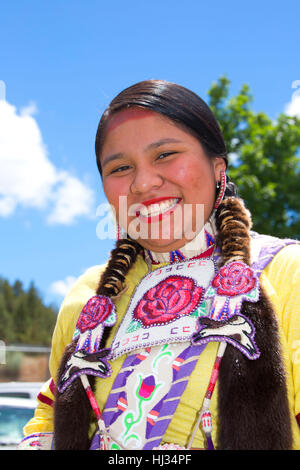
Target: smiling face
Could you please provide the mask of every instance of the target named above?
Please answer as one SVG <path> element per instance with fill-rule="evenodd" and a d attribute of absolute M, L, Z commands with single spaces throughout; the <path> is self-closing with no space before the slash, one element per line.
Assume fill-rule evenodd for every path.
<path fill-rule="evenodd" d="M 225 163 L 222 157 L 208 158 L 204 152 L 201 144 L 197 139 L 167 118 L 157 113 L 139 108 L 131 108 L 120 112 L 110 118 L 106 131 L 100 158 L 102 168 L 103 188 L 109 203 L 114 207 L 119 224 L 131 237 L 136 239 L 144 248 L 159 252 L 174 250 L 183 246 L 200 231 L 210 215 L 214 205 L 216 181 L 220 181 L 220 172 L 225 169 Z M 120 199 L 127 204 L 120 205 Z"/>

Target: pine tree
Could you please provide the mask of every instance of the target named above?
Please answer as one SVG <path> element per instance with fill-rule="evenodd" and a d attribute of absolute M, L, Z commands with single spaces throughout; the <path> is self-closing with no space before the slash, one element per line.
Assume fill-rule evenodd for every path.
<path fill-rule="evenodd" d="M 0 279 L 0 339 L 6 343 L 14 343 L 50 346 L 52 334 L 56 321 L 57 312 L 52 306 L 45 306 L 33 282 L 30 285 L 27 291 L 23 289 L 22 283 L 18 280 L 12 285 L 5 279 Z"/>

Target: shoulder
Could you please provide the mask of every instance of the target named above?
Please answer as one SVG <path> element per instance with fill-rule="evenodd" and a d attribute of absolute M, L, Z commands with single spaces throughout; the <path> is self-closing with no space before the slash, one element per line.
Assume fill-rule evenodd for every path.
<path fill-rule="evenodd" d="M 300 241 L 289 239 L 281 239 L 267 235 L 263 235 L 251 232 L 251 250 L 252 266 L 258 276 L 262 275 L 262 278 L 269 284 L 270 288 L 278 292 L 288 292 L 290 288 L 295 282 L 299 282 L 300 274 Z"/>
<path fill-rule="evenodd" d="M 266 271 L 268 272 L 269 276 L 277 280 L 277 283 L 282 283 L 285 281 L 291 284 L 291 286 L 296 282 L 300 282 L 300 244 L 290 244 L 284 247 L 280 250 L 278 252 L 267 267 Z"/>
<path fill-rule="evenodd" d="M 258 273 L 270 267 L 270 265 L 278 267 L 282 262 L 285 268 L 287 268 L 293 264 L 294 266 L 300 263 L 300 241 L 291 239 L 282 239 L 267 235 L 263 235 L 252 232 L 251 235 L 251 250 L 252 264 L 254 268 Z"/>
<path fill-rule="evenodd" d="M 300 243 L 296 240 L 284 240 L 271 237 L 267 237 L 266 243 L 262 243 L 262 248 L 254 266 L 258 269 L 257 273 L 261 272 L 262 280 L 270 295 L 274 295 L 273 299 L 280 306 L 280 310 L 284 310 L 288 302 L 299 302 L 300 268 Z"/>
<path fill-rule="evenodd" d="M 298 266 L 300 269 L 300 243 L 298 242 L 299 243 L 290 244 L 284 247 L 278 252 L 274 258 L 274 262 L 279 265 L 282 263 L 288 266 L 292 266 L 296 268 Z"/>
<path fill-rule="evenodd" d="M 66 296 L 61 305 L 58 316 L 57 324 L 64 330 L 67 328 L 74 331 L 78 317 L 83 307 L 90 298 L 95 295 L 99 280 L 102 272 L 104 272 L 106 265 L 99 265 L 88 268 L 75 282 Z"/>
<path fill-rule="evenodd" d="M 73 285 L 62 303 L 62 307 L 67 305 L 72 304 L 82 298 L 89 297 L 95 294 L 100 277 L 101 273 L 104 272 L 106 265 L 98 265 L 89 268 L 80 276 L 77 279 Z"/>

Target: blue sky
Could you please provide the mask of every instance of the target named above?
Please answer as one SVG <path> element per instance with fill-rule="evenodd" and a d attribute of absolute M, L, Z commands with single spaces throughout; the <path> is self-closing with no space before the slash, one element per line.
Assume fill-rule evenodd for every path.
<path fill-rule="evenodd" d="M 249 85 L 254 96 L 253 109 L 266 112 L 273 120 L 290 105 L 300 82 L 300 54 L 299 1 L 272 2 L 266 1 L 239 2 L 233 0 L 209 2 L 200 1 L 154 0 L 150 1 L 55 0 L 49 1 L 15 0 L 2 3 L 0 37 L 0 142 L 0 275 L 12 281 L 21 280 L 26 288 L 33 280 L 46 303 L 54 302 L 59 305 L 69 285 L 90 266 L 104 263 L 113 244 L 113 240 L 100 240 L 96 233 L 97 224 L 96 207 L 105 200 L 95 162 L 94 139 L 100 115 L 113 97 L 124 88 L 140 80 L 155 78 L 170 80 L 190 88 L 206 100 L 211 83 L 224 74 L 231 80 L 231 94 L 236 94 L 245 82 Z M 292 109 L 299 112 L 294 100 Z"/>

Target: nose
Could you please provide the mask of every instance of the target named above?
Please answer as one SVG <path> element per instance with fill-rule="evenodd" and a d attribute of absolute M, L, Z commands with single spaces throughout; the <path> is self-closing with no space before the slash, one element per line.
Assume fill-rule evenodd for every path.
<path fill-rule="evenodd" d="M 159 188 L 163 185 L 164 181 L 163 177 L 155 169 L 145 165 L 141 167 L 136 169 L 133 180 L 131 184 L 130 189 L 133 194 L 140 194 L 149 192 L 153 189 Z"/>

